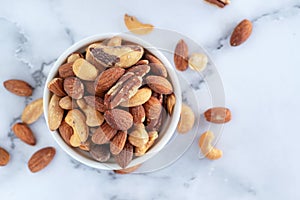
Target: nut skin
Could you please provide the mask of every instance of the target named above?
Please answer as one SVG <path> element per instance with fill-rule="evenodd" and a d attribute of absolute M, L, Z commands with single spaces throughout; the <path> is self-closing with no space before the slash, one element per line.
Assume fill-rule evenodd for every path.
<path fill-rule="evenodd" d="M 29 170 L 33 173 L 35 173 L 45 168 L 53 159 L 56 153 L 56 152 L 55 148 L 51 147 L 47 147 L 42 149 L 41 149 L 34 153 L 31 157 L 28 162 L 28 166 Z"/>
<path fill-rule="evenodd" d="M 66 63 L 60 66 L 58 70 L 59 76 L 61 78 L 74 77 L 75 75 L 73 71 L 73 62 L 70 62 Z"/>
<path fill-rule="evenodd" d="M 92 136 L 92 142 L 96 144 L 103 144 L 107 143 L 116 135 L 117 131 L 117 130 L 111 127 L 108 123 L 104 122 L 99 128 L 97 128 Z"/>
<path fill-rule="evenodd" d="M 15 79 L 11 79 L 3 82 L 3 84 L 6 89 L 7 90 L 12 93 L 19 96 L 31 96 L 33 91 L 32 87 L 26 82 L 22 80 Z"/>
<path fill-rule="evenodd" d="M 0 166 L 4 166 L 8 164 L 10 159 L 10 155 L 4 148 L 0 147 Z"/>
<path fill-rule="evenodd" d="M 127 139 L 127 131 L 118 131 L 118 132 L 111 141 L 110 146 L 110 152 L 114 155 L 116 155 L 120 153 L 124 147 Z"/>
<path fill-rule="evenodd" d="M 26 124 L 22 123 L 17 123 L 13 125 L 12 130 L 18 138 L 27 144 L 34 146 L 36 144 L 36 140 L 34 135 L 32 131 Z"/>
<path fill-rule="evenodd" d="M 221 158 L 223 154 L 221 150 L 215 148 L 211 145 L 213 138 L 214 140 L 214 136 L 213 132 L 209 131 L 207 131 L 200 136 L 198 144 L 200 148 L 203 155 L 205 155 L 205 157 L 211 160 L 215 160 Z"/>
<path fill-rule="evenodd" d="M 127 167 L 133 158 L 133 146 L 128 142 L 127 141 L 122 151 L 117 155 L 115 155 L 115 160 L 119 165 L 119 166 L 123 168 L 123 169 Z"/>
<path fill-rule="evenodd" d="M 154 63 L 150 63 L 151 71 L 154 75 L 163 76 L 161 77 L 167 78 L 168 74 L 167 75 L 167 71 L 164 65 L 162 64 Z"/>
<path fill-rule="evenodd" d="M 104 104 L 104 100 L 101 98 L 97 96 L 85 96 L 84 99 L 88 105 L 91 105 L 89 106 L 93 107 L 100 112 L 105 112 L 106 110 L 106 108 Z"/>
<path fill-rule="evenodd" d="M 81 99 L 83 97 L 84 93 L 84 86 L 80 79 L 75 77 L 69 77 L 64 80 L 64 89 L 67 94 L 74 99 Z"/>
<path fill-rule="evenodd" d="M 64 113 L 63 109 L 59 106 L 59 102 L 61 98 L 53 94 L 50 100 L 48 110 L 48 125 L 50 130 L 53 131 L 57 129 L 60 125 L 63 118 Z"/>
<path fill-rule="evenodd" d="M 173 92 L 173 88 L 171 84 L 166 78 L 159 76 L 155 76 L 151 75 L 146 78 L 146 82 L 149 87 L 155 92 L 159 93 L 160 94 L 171 94 Z"/>
<path fill-rule="evenodd" d="M 131 127 L 133 123 L 133 119 L 132 115 L 128 112 L 120 109 L 111 109 L 113 110 L 108 110 L 104 113 L 104 117 L 107 123 L 113 128 L 117 130 L 127 131 Z"/>
<path fill-rule="evenodd" d="M 245 19 L 239 23 L 235 28 L 231 36 L 230 41 L 230 45 L 233 46 L 238 46 L 245 42 L 250 36 L 252 32 L 252 22 L 246 19 Z"/>
<path fill-rule="evenodd" d="M 184 40 L 182 38 L 177 44 L 175 49 L 174 56 L 174 62 L 176 69 L 180 71 L 184 71 L 187 70 L 188 66 L 188 47 Z"/>
<path fill-rule="evenodd" d="M 27 124 L 31 124 L 35 122 L 41 116 L 43 112 L 43 100 L 44 99 L 40 98 L 32 102 L 27 105 L 23 111 L 21 117 L 22 122 Z"/>
<path fill-rule="evenodd" d="M 66 94 L 64 90 L 63 85 L 64 80 L 61 78 L 55 78 L 51 80 L 48 84 L 48 88 L 51 92 L 60 97 L 62 97 L 66 96 Z"/>
<path fill-rule="evenodd" d="M 59 132 L 64 141 L 69 145 L 72 146 L 70 142 L 71 138 L 72 135 L 74 134 L 73 129 L 72 127 L 68 125 L 65 121 L 62 121 L 61 125 L 59 127 Z"/>
<path fill-rule="evenodd" d="M 195 116 L 191 108 L 187 105 L 183 103 L 182 106 L 180 117 L 180 119 L 178 123 L 177 130 L 179 133 L 184 134 L 190 131 L 193 127 L 195 120 Z"/>
<path fill-rule="evenodd" d="M 206 120 L 213 123 L 220 124 L 229 122 L 231 119 L 231 112 L 228 108 L 220 107 L 213 107 L 215 108 L 211 108 L 205 111 L 204 115 Z"/>
<path fill-rule="evenodd" d="M 138 105 L 140 106 L 133 107 L 132 106 L 129 110 L 131 114 L 133 117 L 133 123 L 136 124 L 140 124 L 144 122 L 145 120 L 145 116 L 146 116 L 144 107 L 142 105 Z"/>
<path fill-rule="evenodd" d="M 143 35 L 152 32 L 154 26 L 150 24 L 145 24 L 140 22 L 136 17 L 125 14 L 124 16 L 124 20 L 125 24 L 128 29 L 129 30 L 135 34 Z"/>
<path fill-rule="evenodd" d="M 147 122 L 147 130 L 152 130 L 157 123 L 158 123 L 162 110 L 162 106 L 159 100 L 156 98 L 152 96 L 143 106 L 144 106 Z"/>

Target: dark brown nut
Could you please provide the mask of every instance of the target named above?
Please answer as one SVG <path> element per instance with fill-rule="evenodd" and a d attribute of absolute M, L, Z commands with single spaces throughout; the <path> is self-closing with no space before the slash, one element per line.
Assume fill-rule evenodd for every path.
<path fill-rule="evenodd" d="M 145 55 L 144 55 L 147 60 L 149 60 L 149 64 L 150 63 L 160 64 L 163 65 L 161 61 L 157 58 L 151 54 L 149 53 L 145 53 Z"/>
<path fill-rule="evenodd" d="M 92 136 L 92 142 L 96 144 L 103 144 L 107 143 L 114 137 L 117 132 L 117 130 L 111 127 L 108 123 L 104 122 L 99 128 L 97 128 L 95 132 Z"/>
<path fill-rule="evenodd" d="M 60 97 L 66 96 L 66 94 L 63 88 L 63 84 L 64 80 L 61 78 L 55 78 L 48 83 L 48 88 L 51 92 Z"/>
<path fill-rule="evenodd" d="M 155 75 L 161 76 L 165 78 L 168 76 L 167 71 L 164 65 L 162 64 L 154 63 L 150 63 L 151 72 Z"/>
<path fill-rule="evenodd" d="M 104 113 L 104 117 L 107 123 L 113 128 L 117 130 L 127 131 L 132 125 L 133 123 L 133 119 L 132 115 L 128 112 L 120 109 L 111 109 L 113 110 L 108 110 Z"/>
<path fill-rule="evenodd" d="M 0 166 L 4 166 L 7 165 L 10 159 L 10 155 L 6 150 L 1 147 L 0 148 Z"/>
<path fill-rule="evenodd" d="M 111 68 L 102 72 L 97 78 L 96 86 L 95 90 L 96 94 L 97 95 L 101 97 L 104 96 L 105 92 L 109 90 L 123 75 L 125 72 L 126 71 L 122 68 Z"/>
<path fill-rule="evenodd" d="M 188 68 L 188 47 L 184 40 L 181 39 L 177 44 L 175 49 L 174 56 L 174 63 L 177 70 L 184 71 Z"/>
<path fill-rule="evenodd" d="M 145 120 L 145 111 L 143 106 L 142 105 L 138 105 L 140 106 L 132 107 L 130 109 L 130 113 L 132 114 L 133 118 L 133 123 L 135 124 L 139 124 L 144 122 Z"/>
<path fill-rule="evenodd" d="M 69 77 L 64 80 L 64 89 L 67 94 L 71 97 L 75 99 L 79 99 L 83 97 L 84 93 L 84 86 L 82 82 L 78 78 L 74 77 Z"/>
<path fill-rule="evenodd" d="M 94 60 L 105 67 L 120 67 L 125 68 L 130 67 L 136 63 L 140 60 L 144 52 L 144 50 L 141 46 L 135 45 L 123 45 L 121 46 L 103 46 L 93 47 L 89 48 L 90 55 L 92 56 Z"/>
<path fill-rule="evenodd" d="M 30 145 L 34 145 L 36 144 L 36 140 L 31 129 L 25 124 L 23 123 L 17 123 L 13 125 L 12 130 L 19 139 L 26 143 Z"/>
<path fill-rule="evenodd" d="M 92 145 L 90 151 L 91 156 L 96 160 L 100 162 L 104 162 L 108 161 L 110 157 L 110 153 L 109 149 L 107 145 Z"/>
<path fill-rule="evenodd" d="M 115 160 L 119 165 L 120 167 L 125 168 L 128 166 L 131 161 L 133 157 L 133 146 L 128 142 L 127 141 L 123 149 L 119 154 L 115 156 Z"/>
<path fill-rule="evenodd" d="M 146 65 L 137 65 L 132 67 L 126 72 L 131 72 L 135 74 L 136 76 L 140 76 L 142 77 L 146 75 L 150 70 L 150 66 Z"/>
<path fill-rule="evenodd" d="M 127 131 L 117 131 L 119 132 L 115 135 L 110 144 L 110 152 L 114 155 L 116 155 L 120 153 L 124 147 L 127 139 Z"/>
<path fill-rule="evenodd" d="M 105 96 L 104 101 L 105 106 L 110 109 L 112 109 L 119 105 L 123 102 L 128 100 L 137 93 L 137 92 L 139 88 L 142 84 L 142 78 L 139 76 L 134 75 L 132 72 L 127 72 L 124 76 L 120 78 L 118 82 L 109 90 Z"/>
<path fill-rule="evenodd" d="M 82 80 L 83 86 L 84 84 L 85 93 L 89 95 L 93 95 L 94 97 L 95 93 L 96 86 L 94 81 L 86 81 Z"/>
<path fill-rule="evenodd" d="M 55 148 L 51 147 L 48 147 L 41 149 L 34 153 L 31 157 L 28 162 L 28 166 L 29 170 L 33 173 L 37 172 L 43 169 L 47 166 L 49 165 L 49 164 L 53 159 L 56 153 L 56 152 Z"/>
<path fill-rule="evenodd" d="M 104 100 L 102 98 L 95 96 L 85 96 L 84 99 L 88 105 L 92 106 L 93 107 L 100 112 L 105 112 L 106 110 L 106 108 L 104 104 Z"/>
<path fill-rule="evenodd" d="M 144 105 L 145 112 L 147 121 L 147 130 L 154 130 L 155 125 L 158 123 L 162 110 L 162 106 L 158 99 L 152 96 Z"/>
<path fill-rule="evenodd" d="M 7 90 L 12 93 L 19 96 L 31 96 L 33 91 L 32 87 L 26 82 L 22 80 L 12 79 L 4 82 L 3 84 L 6 89 Z"/>
<path fill-rule="evenodd" d="M 76 76 L 75 75 L 73 71 L 73 62 L 69 62 L 71 63 L 67 63 L 62 65 L 58 68 L 59 77 L 64 78 Z"/>
<path fill-rule="evenodd" d="M 71 137 L 73 134 L 73 128 L 70 126 L 64 121 L 63 121 L 59 127 L 59 132 L 64 141 L 69 145 L 72 146 L 70 142 Z"/>
<path fill-rule="evenodd" d="M 216 6 L 220 8 L 224 8 L 226 5 L 230 4 L 230 0 L 203 0 L 205 1 Z"/>
<path fill-rule="evenodd" d="M 159 76 L 149 76 L 146 78 L 146 82 L 149 87 L 155 92 L 159 93 L 160 94 L 171 94 L 173 92 L 173 88 L 171 84 L 166 78 Z"/>
<path fill-rule="evenodd" d="M 231 112 L 228 108 L 222 107 L 214 107 L 205 111 L 204 115 L 206 120 L 210 122 L 220 124 L 229 122 L 231 119 Z"/>
<path fill-rule="evenodd" d="M 86 140 L 86 141 L 81 143 L 79 147 L 81 150 L 86 151 L 90 151 L 92 144 L 93 144 L 90 137 Z"/>

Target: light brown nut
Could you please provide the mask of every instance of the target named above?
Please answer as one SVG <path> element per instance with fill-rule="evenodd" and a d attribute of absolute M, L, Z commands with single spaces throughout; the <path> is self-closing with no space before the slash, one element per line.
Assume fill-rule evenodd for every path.
<path fill-rule="evenodd" d="M 72 77 L 76 75 L 74 74 L 73 69 L 73 62 L 69 63 L 66 63 L 62 65 L 58 68 L 59 77 L 62 78 Z"/>
<path fill-rule="evenodd" d="M 168 96 L 166 100 L 167 110 L 170 115 L 172 115 L 174 106 L 175 106 L 176 102 L 176 98 L 174 94 L 172 94 Z"/>
<path fill-rule="evenodd" d="M 50 130 L 53 131 L 57 129 L 60 125 L 63 118 L 64 113 L 63 109 L 59 106 L 59 102 L 61 98 L 55 95 L 52 95 L 52 96 L 49 103 L 48 112 L 48 125 Z"/>
<path fill-rule="evenodd" d="M 6 150 L 1 147 L 0 148 L 0 166 L 4 166 L 7 165 L 10 159 L 10 155 Z"/>
<path fill-rule="evenodd" d="M 152 93 L 151 89 L 147 88 L 141 88 L 143 89 L 139 89 L 135 95 L 131 97 L 128 101 L 125 101 L 120 104 L 120 106 L 127 107 L 133 107 L 138 106 L 143 104 L 149 100 L 152 94 Z"/>
<path fill-rule="evenodd" d="M 136 76 L 140 76 L 142 77 L 146 75 L 150 70 L 150 66 L 146 65 L 137 65 L 132 67 L 128 70 L 126 71 L 129 72 L 133 72 Z"/>
<path fill-rule="evenodd" d="M 22 122 L 27 124 L 31 124 L 35 122 L 41 116 L 43 112 L 43 100 L 44 99 L 40 98 L 34 101 L 33 101 L 27 105 L 23 111 L 21 118 Z"/>
<path fill-rule="evenodd" d="M 113 37 L 108 41 L 107 46 L 121 46 L 122 42 L 122 38 L 119 36 L 115 36 Z"/>
<path fill-rule="evenodd" d="M 78 78 L 74 77 L 69 77 L 64 80 L 64 89 L 67 94 L 74 99 L 79 99 L 83 97 L 84 93 L 84 86 L 82 82 Z"/>
<path fill-rule="evenodd" d="M 91 81 L 95 80 L 98 75 L 98 71 L 96 67 L 91 64 L 84 59 L 82 58 L 80 58 L 76 60 L 73 65 L 73 71 L 77 77 L 83 80 Z"/>
<path fill-rule="evenodd" d="M 122 68 L 110 68 L 101 73 L 97 78 L 96 86 L 95 91 L 96 91 L 96 95 L 100 96 L 104 96 L 105 92 L 109 90 L 123 75 L 125 72 L 126 71 Z"/>
<path fill-rule="evenodd" d="M 199 72 L 203 71 L 206 67 L 208 62 L 208 58 L 205 54 L 199 53 L 193 53 L 190 57 L 188 61 L 189 67 L 194 70 Z"/>
<path fill-rule="evenodd" d="M 152 96 L 143 106 L 144 106 L 147 122 L 147 130 L 153 130 L 155 126 L 158 122 L 162 111 L 162 106 L 159 100 L 156 98 Z"/>
<path fill-rule="evenodd" d="M 238 46 L 245 42 L 250 36 L 252 32 L 252 22 L 246 19 L 245 19 L 239 23 L 234 30 L 231 36 L 230 41 L 230 45 L 233 46 Z"/>
<path fill-rule="evenodd" d="M 77 52 L 74 53 L 72 53 L 69 57 L 68 55 L 67 62 L 68 63 L 72 63 L 76 61 L 77 59 L 82 58 L 83 58 L 83 55 L 81 53 Z"/>
<path fill-rule="evenodd" d="M 115 135 L 110 144 L 110 152 L 114 155 L 116 155 L 120 153 L 124 147 L 127 139 L 127 131 L 117 131 L 119 132 Z"/>
<path fill-rule="evenodd" d="M 79 147 L 81 145 L 81 141 L 79 135 L 75 133 L 71 136 L 70 141 L 70 143 L 72 147 Z"/>
<path fill-rule="evenodd" d="M 178 132 L 183 134 L 188 132 L 193 128 L 195 120 L 195 116 L 191 108 L 187 105 L 183 103 L 182 106 L 181 110 L 180 119 L 178 123 L 177 130 Z"/>
<path fill-rule="evenodd" d="M 209 3 L 218 7 L 223 8 L 227 5 L 230 4 L 230 0 L 203 0 Z"/>
<path fill-rule="evenodd" d="M 70 126 L 73 128 L 74 134 L 75 135 L 76 133 L 79 137 L 81 142 L 85 142 L 87 140 L 89 133 L 88 128 L 86 124 L 86 118 L 84 114 L 79 110 L 78 109 L 69 110 L 65 118 L 65 122 Z"/>
<path fill-rule="evenodd" d="M 64 121 L 62 121 L 61 125 L 59 127 L 59 132 L 64 141 L 69 145 L 72 146 L 70 142 L 71 137 L 73 134 L 73 128 L 70 126 Z"/>
<path fill-rule="evenodd" d="M 12 79 L 11 80 L 7 80 L 3 82 L 3 84 L 6 89 L 7 90 L 12 93 L 19 96 L 30 96 L 32 95 L 33 89 L 28 83 L 22 80 Z"/>
<path fill-rule="evenodd" d="M 100 112 L 105 112 L 106 110 L 106 108 L 104 104 L 104 100 L 102 98 L 95 96 L 85 96 L 84 99 L 86 102 L 86 103 Z"/>
<path fill-rule="evenodd" d="M 149 137 L 144 125 L 142 124 L 136 124 L 132 132 L 129 133 L 128 139 L 131 144 L 136 147 L 143 147 L 149 141 Z"/>
<path fill-rule="evenodd" d="M 135 166 L 124 169 L 119 170 L 115 170 L 113 171 L 117 174 L 128 174 L 133 172 L 137 170 L 141 165 L 142 164 L 137 164 L 139 165 L 135 165 Z"/>
<path fill-rule="evenodd" d="M 109 147 L 106 145 L 92 145 L 90 151 L 91 156 L 96 160 L 100 162 L 105 162 L 110 159 L 110 154 Z"/>
<path fill-rule="evenodd" d="M 113 128 L 117 130 L 127 131 L 132 125 L 133 123 L 133 119 L 132 115 L 128 112 L 120 109 L 111 109 L 113 110 L 108 110 L 104 113 L 104 117 L 107 123 Z"/>
<path fill-rule="evenodd" d="M 140 34 L 141 35 L 151 33 L 154 27 L 154 26 L 150 24 L 145 24 L 140 22 L 136 17 L 125 14 L 124 16 L 124 20 L 125 24 L 129 31 L 130 31 L 136 34 Z"/>
<path fill-rule="evenodd" d="M 104 119 L 103 115 L 98 111 L 86 103 L 84 99 L 81 99 L 77 100 L 77 103 L 80 108 L 84 113 L 86 117 L 86 124 L 91 127 L 94 127 L 99 126 L 103 123 Z"/>
<path fill-rule="evenodd" d="M 204 115 L 207 121 L 214 123 L 220 124 L 222 123 L 226 123 L 230 121 L 231 119 L 231 112 L 228 108 L 220 107 L 214 107 L 205 111 Z"/>
<path fill-rule="evenodd" d="M 125 101 L 127 101 L 133 96 L 134 96 L 142 84 L 142 77 L 134 75 L 132 72 L 127 72 L 126 74 L 122 76 L 116 84 L 109 90 L 105 96 L 104 101 L 105 106 L 109 109 L 112 109 L 116 107 L 121 103 Z"/>
<path fill-rule="evenodd" d="M 115 160 L 118 164 L 120 167 L 125 168 L 128 166 L 131 161 L 133 157 L 133 146 L 128 142 L 127 141 L 122 151 L 117 155 L 115 155 Z"/>
<path fill-rule="evenodd" d="M 207 131 L 200 136 L 198 144 L 201 150 L 202 154 L 206 156 L 206 158 L 207 158 L 211 160 L 215 160 L 221 158 L 223 153 L 221 150 L 214 148 L 211 144 L 214 138 L 214 136 L 213 132 L 209 131 Z"/>
<path fill-rule="evenodd" d="M 149 87 L 155 92 L 159 93 L 160 94 L 171 94 L 173 92 L 173 88 L 171 84 L 166 78 L 159 76 L 149 76 L 147 77 L 146 78 L 146 82 Z"/>
<path fill-rule="evenodd" d="M 151 68 L 151 72 L 155 75 L 161 76 L 165 78 L 168 76 L 167 71 L 164 65 L 162 64 L 155 63 L 151 63 L 149 64 Z"/>
<path fill-rule="evenodd" d="M 130 108 L 130 112 L 133 117 L 133 123 L 136 124 L 140 124 L 144 122 L 145 120 L 145 111 L 143 106 L 142 105 L 138 105 L 140 106 L 132 107 Z"/>
<path fill-rule="evenodd" d="M 184 40 L 182 38 L 177 44 L 175 49 L 174 56 L 174 63 L 177 70 L 184 71 L 188 68 L 188 47 Z"/>
<path fill-rule="evenodd" d="M 116 135 L 117 131 L 117 130 L 111 127 L 108 123 L 104 122 L 100 127 L 96 129 L 96 130 L 92 136 L 92 142 L 96 144 L 103 144 L 107 143 Z"/>
<path fill-rule="evenodd" d="M 31 157 L 28 162 L 28 166 L 29 170 L 33 173 L 37 172 L 43 169 L 47 166 L 49 165 L 49 164 L 53 159 L 56 153 L 56 152 L 55 148 L 51 147 L 48 147 L 41 149 L 34 153 Z"/>
<path fill-rule="evenodd" d="M 132 66 L 138 62 L 141 58 L 144 52 L 144 50 L 141 46 L 135 45 L 124 45 L 120 46 L 105 46 L 90 48 L 89 50 L 91 55 L 94 59 L 97 62 L 102 65 L 106 67 L 116 67 L 127 68 Z"/>
<path fill-rule="evenodd" d="M 59 102 L 59 105 L 62 109 L 69 110 L 78 108 L 78 106 L 75 100 L 73 100 L 70 96 L 66 96 L 62 98 L 61 98 Z"/>
<path fill-rule="evenodd" d="M 149 61 L 147 60 L 140 60 L 134 65 L 148 65 L 149 63 Z"/>
<path fill-rule="evenodd" d="M 63 85 L 64 80 L 61 78 L 55 78 L 51 80 L 48 84 L 48 88 L 51 92 L 60 97 L 66 96 L 66 94 L 64 90 Z"/>
<path fill-rule="evenodd" d="M 145 154 L 153 145 L 155 141 L 158 137 L 158 135 L 157 131 L 153 131 L 148 133 L 149 137 L 149 140 L 144 146 L 140 147 L 136 147 L 135 150 L 135 156 L 141 156 Z"/>

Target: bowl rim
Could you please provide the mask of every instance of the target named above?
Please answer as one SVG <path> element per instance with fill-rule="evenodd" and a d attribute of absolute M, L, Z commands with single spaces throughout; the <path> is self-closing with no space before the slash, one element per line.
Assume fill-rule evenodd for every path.
<path fill-rule="evenodd" d="M 107 33 L 105 34 L 98 34 L 91 36 L 85 38 L 75 43 L 64 51 L 55 62 L 51 68 L 48 74 L 44 89 L 43 96 L 43 105 L 44 115 L 48 129 L 54 139 L 63 150 L 74 159 L 81 163 L 94 168 L 106 170 L 116 170 L 123 169 L 116 163 L 102 163 L 95 160 L 90 159 L 82 155 L 77 152 L 64 141 L 57 130 L 53 131 L 50 130 L 48 124 L 48 109 L 50 98 L 50 92 L 47 87 L 48 83 L 56 76 L 58 68 L 64 63 L 69 55 L 90 44 L 96 42 L 113 37 L 114 36 L 119 36 L 123 39 L 127 41 L 136 43 L 141 46 L 159 59 L 165 65 L 171 80 L 176 98 L 176 102 L 173 111 L 171 119 L 169 123 L 168 127 L 161 138 L 145 155 L 138 157 L 134 158 L 127 167 L 131 167 L 142 163 L 149 159 L 161 151 L 175 133 L 176 129 L 180 116 L 182 100 L 181 93 L 181 89 L 177 75 L 174 68 L 166 57 L 155 47 L 149 43 L 135 36 L 129 34 L 123 33 Z"/>

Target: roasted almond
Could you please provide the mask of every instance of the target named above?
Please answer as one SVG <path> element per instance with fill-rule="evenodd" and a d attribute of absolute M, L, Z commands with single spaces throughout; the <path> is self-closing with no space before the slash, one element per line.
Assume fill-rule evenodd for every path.
<path fill-rule="evenodd" d="M 106 145 L 92 145 L 90 151 L 91 156 L 96 160 L 100 162 L 105 162 L 110 159 L 110 154 L 109 147 Z"/>
<path fill-rule="evenodd" d="M 34 153 L 31 157 L 28 162 L 28 166 L 29 170 L 33 173 L 37 172 L 45 168 L 53 159 L 56 153 L 56 152 L 55 148 L 51 147 L 47 147 L 42 149 L 41 149 Z"/>
<path fill-rule="evenodd" d="M 161 76 L 165 78 L 168 76 L 167 71 L 164 65 L 162 64 L 155 63 L 151 63 L 149 64 L 151 68 L 151 72 L 155 75 Z"/>
<path fill-rule="evenodd" d="M 117 130 L 127 131 L 132 125 L 133 123 L 133 119 L 132 115 L 128 112 L 120 109 L 111 109 L 113 110 L 108 110 L 104 113 L 104 117 L 107 123 L 113 128 Z"/>
<path fill-rule="evenodd" d="M 213 107 L 215 108 L 211 108 L 206 111 L 205 111 L 204 115 L 207 121 L 214 123 L 220 124 L 223 123 L 229 122 L 231 119 L 231 112 L 228 108 L 220 107 Z"/>
<path fill-rule="evenodd" d="M 226 5 L 230 4 L 230 0 L 204 0 L 207 2 L 220 8 L 224 8 Z"/>
<path fill-rule="evenodd" d="M 252 22 L 246 19 L 245 19 L 239 23 L 235 28 L 231 36 L 230 41 L 230 45 L 233 46 L 238 46 L 246 41 L 250 36 L 252 32 Z"/>
<path fill-rule="evenodd" d="M 96 144 L 103 144 L 107 143 L 116 135 L 117 131 L 117 130 L 111 127 L 108 123 L 104 122 L 99 128 L 97 128 L 92 136 L 92 142 Z"/>
<path fill-rule="evenodd" d="M 155 92 L 159 93 L 160 94 L 171 94 L 173 92 L 173 88 L 171 84 L 166 78 L 159 76 L 149 76 L 146 78 L 146 82 L 149 87 Z"/>
<path fill-rule="evenodd" d="M 57 129 L 60 125 L 63 118 L 64 112 L 64 110 L 59 106 L 59 102 L 61 98 L 55 95 L 53 95 L 50 100 L 49 104 L 48 113 L 48 123 L 49 129 L 53 131 Z"/>
<path fill-rule="evenodd" d="M 83 97 L 84 93 L 84 86 L 82 82 L 78 78 L 74 77 L 69 77 L 64 80 L 64 89 L 67 94 L 71 97 L 75 99 L 79 99 Z"/>
<path fill-rule="evenodd" d="M 136 124 L 140 124 L 144 122 L 145 120 L 145 111 L 143 106 L 142 105 L 138 105 L 140 106 L 132 107 L 130 108 L 130 112 L 133 117 L 133 123 Z"/>
<path fill-rule="evenodd" d="M 24 122 L 22 123 L 31 124 L 33 123 L 42 115 L 43 111 L 43 100 L 44 99 L 40 98 L 28 104 L 23 111 L 21 118 L 21 120 Z"/>
<path fill-rule="evenodd" d="M 125 168 L 128 166 L 131 161 L 133 157 L 133 146 L 128 142 L 127 141 L 122 151 L 117 155 L 115 155 L 115 160 L 119 165 L 120 167 Z"/>
<path fill-rule="evenodd" d="M 8 80 L 3 83 L 4 87 L 10 92 L 19 96 L 31 96 L 33 91 L 32 87 L 26 82 L 22 80 L 12 79 L 10 80 Z"/>
<path fill-rule="evenodd" d="M 124 17 L 124 21 L 127 28 L 132 32 L 136 34 L 141 34 L 141 35 L 150 33 L 153 30 L 154 26 L 150 24 L 145 24 L 140 22 L 136 17 L 125 14 Z"/>
<path fill-rule="evenodd" d="M 85 96 L 84 99 L 88 105 L 91 105 L 89 106 L 93 107 L 100 112 L 105 112 L 106 110 L 106 108 L 104 104 L 104 100 L 102 98 L 95 96 Z"/>
<path fill-rule="evenodd" d="M 26 143 L 30 145 L 34 145 L 36 144 L 36 140 L 34 136 L 32 131 L 31 130 L 26 124 L 22 123 L 17 123 L 13 125 L 12 130 L 19 139 Z"/>
<path fill-rule="evenodd" d="M 110 144 L 110 152 L 115 155 L 116 155 L 120 153 L 124 147 L 127 139 L 127 131 L 117 131 L 119 132 L 115 135 Z"/>
<path fill-rule="evenodd" d="M 120 106 L 127 107 L 133 107 L 141 105 L 148 101 L 150 98 L 152 93 L 151 89 L 147 88 L 141 88 L 143 89 L 139 89 L 134 96 L 133 96 L 127 101 L 122 102 L 120 105 Z"/>
<path fill-rule="evenodd" d="M 74 74 L 73 69 L 73 62 L 68 63 L 70 62 L 66 63 L 62 65 L 58 68 L 59 77 L 62 78 L 72 77 L 76 75 Z"/>
<path fill-rule="evenodd" d="M 73 134 L 73 128 L 70 126 L 64 121 L 63 121 L 59 127 L 59 132 L 64 141 L 69 145 L 72 146 L 70 142 L 71 137 Z"/>
<path fill-rule="evenodd" d="M 177 44 L 175 49 L 174 56 L 174 63 L 177 70 L 184 71 L 188 68 L 188 47 L 184 40 L 182 38 Z"/>
<path fill-rule="evenodd" d="M 0 166 L 4 166 L 7 165 L 10 159 L 10 155 L 6 150 L 1 147 L 0 148 Z"/>
<path fill-rule="evenodd" d="M 64 80 L 61 78 L 55 78 L 51 80 L 48 84 L 48 88 L 51 92 L 60 97 L 66 96 L 66 94 L 64 90 L 63 85 Z"/>
<path fill-rule="evenodd" d="M 144 106 L 147 122 L 146 121 L 147 126 L 147 130 L 153 130 L 154 128 L 157 124 L 159 122 L 162 110 L 162 106 L 159 100 L 156 98 L 152 96 L 143 106 Z"/>

